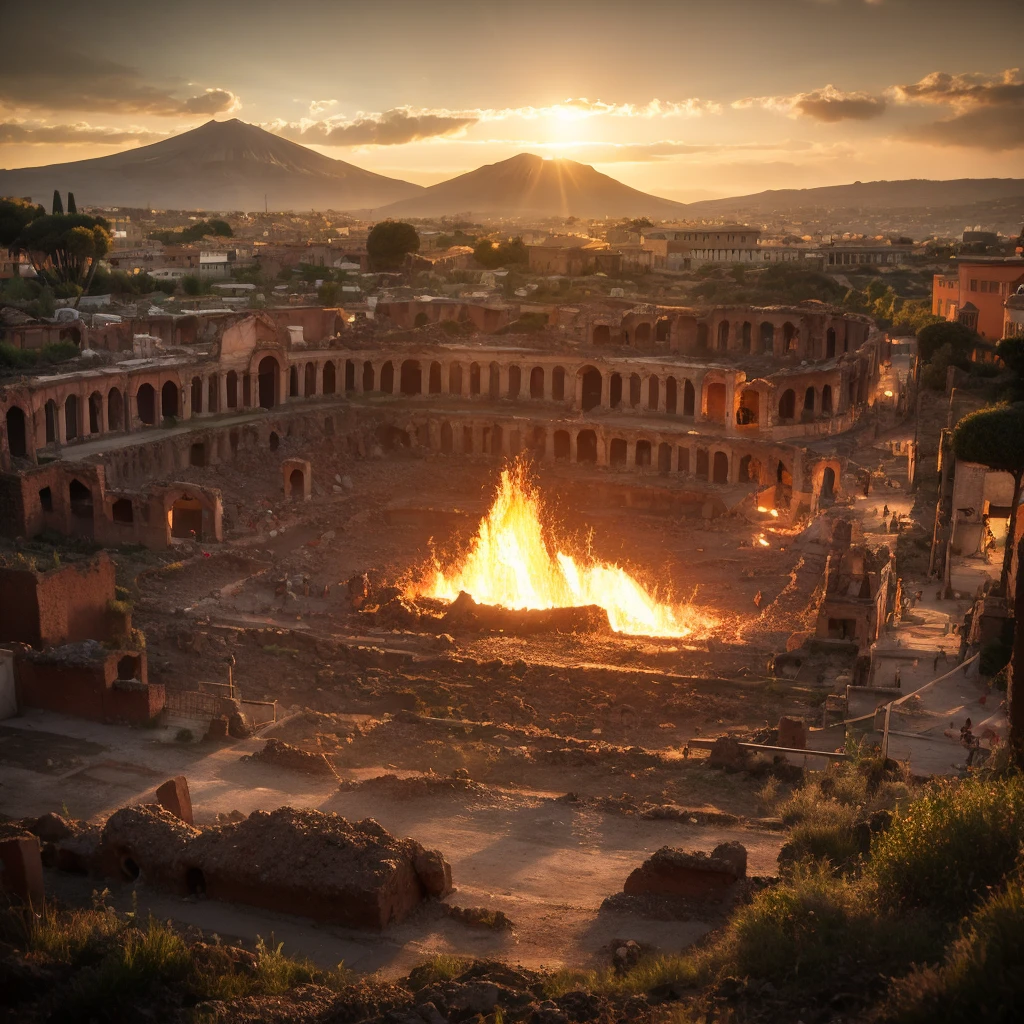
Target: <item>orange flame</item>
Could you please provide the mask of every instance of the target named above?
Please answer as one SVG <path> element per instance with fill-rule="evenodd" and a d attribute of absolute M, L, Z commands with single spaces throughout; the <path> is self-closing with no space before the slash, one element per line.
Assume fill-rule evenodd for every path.
<path fill-rule="evenodd" d="M 588 557 L 579 560 L 560 551 L 552 555 L 541 524 L 539 499 L 521 462 L 502 472 L 494 501 L 460 563 L 445 571 L 435 559 L 431 579 L 414 589 L 418 595 L 452 601 L 464 590 L 478 603 L 517 609 L 543 609 L 597 605 L 606 610 L 612 630 L 625 634 L 664 637 L 686 637 L 717 625 L 715 620 L 688 605 L 661 603 L 623 568 Z"/>

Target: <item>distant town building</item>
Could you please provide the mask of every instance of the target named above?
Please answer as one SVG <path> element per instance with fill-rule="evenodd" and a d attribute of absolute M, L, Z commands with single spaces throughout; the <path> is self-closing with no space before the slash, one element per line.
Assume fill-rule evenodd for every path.
<path fill-rule="evenodd" d="M 1024 282 L 1024 257 L 977 257 L 956 259 L 956 271 L 933 275 L 932 313 L 949 321 L 958 321 L 975 331 L 983 338 L 994 341 L 1003 337 L 1007 300 Z"/>

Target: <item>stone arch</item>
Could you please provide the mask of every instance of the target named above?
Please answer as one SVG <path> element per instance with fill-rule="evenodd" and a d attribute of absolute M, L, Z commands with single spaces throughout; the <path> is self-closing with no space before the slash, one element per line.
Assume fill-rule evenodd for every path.
<path fill-rule="evenodd" d="M 644 320 L 636 325 L 634 331 L 634 345 L 637 347 L 648 345 L 651 340 L 652 331 L 651 324 Z"/>
<path fill-rule="evenodd" d="M 127 498 L 120 498 L 113 502 L 111 508 L 111 517 L 114 522 L 125 524 L 133 523 L 134 519 L 134 513 L 132 501 Z"/>
<path fill-rule="evenodd" d="M 785 390 L 780 397 L 778 405 L 778 415 L 780 420 L 784 421 L 793 420 L 795 417 L 796 396 L 794 390 L 790 388 Z"/>
<path fill-rule="evenodd" d="M 736 424 L 741 425 L 755 425 L 759 423 L 760 400 L 760 394 L 757 390 L 749 388 L 743 390 L 740 396 L 740 402 L 736 412 Z"/>
<path fill-rule="evenodd" d="M 368 360 L 364 362 L 362 376 L 362 386 L 364 392 L 373 392 L 375 385 L 375 371 L 372 363 Z"/>
<path fill-rule="evenodd" d="M 297 365 L 291 365 L 289 372 L 289 386 L 288 391 L 289 397 L 300 397 L 299 374 Z"/>
<path fill-rule="evenodd" d="M 379 389 L 381 393 L 392 394 L 394 391 L 394 368 L 392 362 L 389 360 L 382 365 L 380 373 L 380 384 Z"/>
<path fill-rule="evenodd" d="M 564 368 L 560 366 L 556 366 L 552 371 L 552 399 L 556 401 L 565 401 L 565 381 L 566 373 Z"/>
<path fill-rule="evenodd" d="M 238 405 L 238 375 L 236 371 L 232 370 L 227 373 L 226 377 L 227 409 L 235 409 Z"/>
<path fill-rule="evenodd" d="M 138 387 L 136 397 L 137 416 L 144 425 L 154 425 L 156 421 L 156 395 L 154 387 L 148 383 L 144 383 Z"/>
<path fill-rule="evenodd" d="M 692 417 L 695 415 L 696 396 L 694 385 L 689 379 L 685 379 L 683 389 L 683 402 L 682 415 Z"/>
<path fill-rule="evenodd" d="M 655 330 L 655 341 L 661 343 L 669 341 L 671 334 L 671 320 L 667 317 L 661 317 L 656 321 Z"/>
<path fill-rule="evenodd" d="M 726 452 L 719 450 L 714 453 L 712 473 L 712 482 L 720 484 L 725 484 L 729 482 L 729 457 Z"/>
<path fill-rule="evenodd" d="M 531 369 L 529 382 L 530 396 L 532 399 L 541 400 L 544 398 L 544 370 L 541 366 L 536 366 Z"/>
<path fill-rule="evenodd" d="M 408 359 L 402 362 L 400 369 L 400 393 L 406 395 L 417 395 L 422 393 L 422 373 L 419 360 Z"/>
<path fill-rule="evenodd" d="M 826 347 L 825 358 L 830 359 L 836 355 L 836 332 L 833 327 L 829 327 L 826 333 Z"/>
<path fill-rule="evenodd" d="M 596 432 L 590 429 L 580 430 L 577 436 L 577 462 L 582 463 L 597 463 L 597 453 L 598 445 Z"/>
<path fill-rule="evenodd" d="M 706 481 L 709 479 L 709 457 L 707 449 L 698 448 L 696 454 L 695 478 Z"/>
<path fill-rule="evenodd" d="M 785 351 L 787 354 L 796 352 L 798 347 L 799 337 L 799 332 L 792 322 L 786 321 L 783 325 L 783 338 Z"/>
<path fill-rule="evenodd" d="M 639 374 L 634 373 L 630 375 L 629 382 L 629 404 L 631 408 L 639 408 L 642 401 L 642 380 Z"/>
<path fill-rule="evenodd" d="M 272 451 L 277 451 L 280 444 L 280 439 L 278 434 L 274 431 L 269 434 L 268 443 L 269 449 Z"/>
<path fill-rule="evenodd" d="M 316 368 L 314 363 L 310 361 L 306 363 L 304 369 L 303 392 L 304 397 L 312 397 L 316 395 Z"/>
<path fill-rule="evenodd" d="M 336 370 L 334 362 L 330 360 L 324 362 L 322 380 L 322 391 L 324 395 L 331 395 L 335 394 L 337 389 Z"/>
<path fill-rule="evenodd" d="M 665 411 L 669 414 L 674 415 L 677 413 L 678 401 L 678 391 L 676 378 L 673 375 L 666 378 L 665 387 Z"/>
<path fill-rule="evenodd" d="M 836 477 L 835 470 L 830 466 L 826 466 L 823 471 L 819 495 L 819 501 L 831 502 L 835 500 Z"/>
<path fill-rule="evenodd" d="M 803 402 L 803 412 L 805 416 L 813 416 L 815 409 L 815 390 L 813 386 L 808 386 L 805 391 Z"/>
<path fill-rule="evenodd" d="M 257 379 L 258 401 L 260 407 L 267 409 L 275 407 L 279 397 L 278 393 L 280 370 L 280 366 L 275 356 L 267 355 L 259 362 L 257 370 Z"/>
<path fill-rule="evenodd" d="M 650 467 L 652 462 L 652 445 L 650 441 L 646 439 L 641 439 L 636 441 L 635 448 L 635 465 L 642 468 Z"/>
<path fill-rule="evenodd" d="M 709 382 L 705 388 L 705 418 L 709 421 L 724 424 L 726 415 L 726 385 L 722 382 Z"/>
<path fill-rule="evenodd" d="M 580 369 L 577 376 L 580 381 L 581 395 L 581 408 L 585 412 L 601 405 L 603 393 L 603 380 L 602 375 L 598 369 L 592 366 L 585 366 Z"/>
<path fill-rule="evenodd" d="M 500 365 L 497 361 L 493 361 L 489 364 L 488 393 L 489 397 L 493 400 L 501 399 L 501 369 Z"/>
<path fill-rule="evenodd" d="M 463 388 L 463 369 L 460 363 L 454 363 L 450 365 L 448 375 L 448 393 L 456 395 L 461 395 Z"/>
<path fill-rule="evenodd" d="M 99 391 L 94 391 L 89 395 L 88 402 L 89 434 L 96 434 L 100 433 L 102 425 L 103 403 L 103 398 Z"/>
<path fill-rule="evenodd" d="M 92 491 L 89 487 L 74 477 L 69 484 L 68 496 L 71 513 L 75 518 L 92 521 L 94 508 Z"/>
<path fill-rule="evenodd" d="M 301 468 L 296 467 L 289 473 L 289 497 L 294 500 L 304 499 L 305 495 L 305 474 Z"/>
<path fill-rule="evenodd" d="M 48 399 L 44 406 L 44 418 L 45 438 L 46 444 L 51 444 L 57 442 L 58 432 L 58 412 L 56 402 L 52 399 Z"/>
<path fill-rule="evenodd" d="M 744 321 L 741 329 L 742 347 L 743 353 L 750 353 L 752 350 L 752 324 L 748 321 Z"/>
<path fill-rule="evenodd" d="M 202 378 L 198 376 L 194 376 L 191 381 L 190 386 L 190 397 L 191 411 L 193 416 L 201 414 L 203 406 L 203 383 Z"/>
<path fill-rule="evenodd" d="M 621 407 L 622 401 L 623 381 L 620 373 L 616 372 L 610 375 L 609 380 L 609 406 L 613 408 Z"/>
<path fill-rule="evenodd" d="M 507 397 L 511 400 L 518 399 L 522 386 L 522 373 L 521 368 L 517 365 L 511 365 L 508 369 L 508 382 Z"/>
<path fill-rule="evenodd" d="M 107 395 L 107 426 L 109 431 L 118 431 L 123 429 L 123 421 L 124 403 L 122 394 L 116 386 L 110 388 Z"/>
<path fill-rule="evenodd" d="M 774 349 L 775 325 L 768 321 L 763 321 L 760 325 L 759 331 L 761 351 L 765 353 L 772 353 Z"/>
<path fill-rule="evenodd" d="M 649 410 L 658 410 L 660 392 L 660 382 L 657 375 L 651 375 L 648 380 L 648 390 L 647 405 Z"/>
<path fill-rule="evenodd" d="M 470 394 L 477 396 L 481 394 L 482 389 L 481 368 L 478 363 L 474 362 L 470 364 L 469 372 L 470 376 Z"/>
<path fill-rule="evenodd" d="M 728 350 L 730 335 L 730 326 L 728 320 L 722 320 L 718 326 L 716 351 L 723 352 Z"/>
<path fill-rule="evenodd" d="M 64 405 L 65 439 L 70 440 L 76 439 L 79 435 L 79 404 L 77 395 L 70 394 L 66 397 Z"/>
<path fill-rule="evenodd" d="M 821 400 L 821 411 L 822 415 L 831 415 L 833 412 L 833 394 L 831 386 L 827 384 L 823 386 Z"/>
<path fill-rule="evenodd" d="M 760 476 L 760 465 L 759 461 L 749 454 L 745 454 L 740 460 L 738 467 L 738 478 L 739 482 L 747 482 L 758 483 Z"/>
<path fill-rule="evenodd" d="M 28 453 L 27 438 L 27 420 L 24 412 L 18 405 L 12 405 L 7 411 L 5 419 L 8 449 L 12 457 L 27 457 Z"/>
<path fill-rule="evenodd" d="M 436 361 L 431 361 L 428 372 L 428 392 L 431 394 L 440 394 L 442 390 L 442 371 L 441 364 Z"/>
<path fill-rule="evenodd" d="M 671 471 L 672 457 L 672 445 L 666 442 L 661 442 L 658 447 L 658 470 L 662 473 L 667 473 Z"/>
<path fill-rule="evenodd" d="M 567 460 L 570 456 L 570 436 L 568 430 L 555 430 L 553 437 L 553 454 L 555 459 L 560 460 Z"/>
<path fill-rule="evenodd" d="M 604 324 L 594 325 L 592 336 L 593 344 L 597 346 L 606 346 L 611 344 L 611 336 L 610 327 Z"/>
<path fill-rule="evenodd" d="M 161 392 L 161 412 L 162 418 L 176 417 L 179 413 L 178 402 L 179 399 L 178 388 L 175 382 L 168 380 L 162 385 Z"/>
<path fill-rule="evenodd" d="M 350 359 L 346 359 L 344 373 L 344 390 L 347 392 L 355 390 L 356 382 L 356 369 L 354 361 Z"/>
<path fill-rule="evenodd" d="M 454 450 L 454 437 L 452 424 L 446 421 L 442 423 L 440 433 L 440 449 L 443 454 L 451 454 Z"/>
<path fill-rule="evenodd" d="M 622 466 L 626 465 L 627 461 L 628 446 L 626 440 L 619 438 L 613 438 L 610 443 L 609 450 L 609 464 L 613 466 Z"/>

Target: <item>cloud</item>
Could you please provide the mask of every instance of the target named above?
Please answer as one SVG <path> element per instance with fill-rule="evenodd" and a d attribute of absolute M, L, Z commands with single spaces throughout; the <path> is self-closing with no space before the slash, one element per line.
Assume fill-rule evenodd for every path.
<path fill-rule="evenodd" d="M 792 117 L 805 116 L 821 122 L 834 123 L 846 120 L 869 120 L 881 116 L 886 108 L 886 99 L 882 96 L 875 96 L 862 92 L 844 92 L 829 84 L 822 88 L 789 96 L 749 97 L 734 101 L 731 106 L 735 109 L 745 109 L 756 106 L 766 109 L 787 114 Z"/>
<path fill-rule="evenodd" d="M 910 138 L 935 145 L 976 148 L 994 151 L 1002 151 L 1024 147 L 1024 83 L 1021 79 L 1019 69 L 1013 68 L 994 76 L 977 73 L 959 73 L 933 72 L 916 83 L 894 87 L 890 92 L 895 101 L 902 104 L 918 103 L 949 106 L 952 116 L 910 129 Z"/>
<path fill-rule="evenodd" d="M 56 145 L 93 144 L 120 146 L 129 143 L 147 144 L 167 137 L 167 133 L 153 132 L 138 128 L 119 129 L 90 125 L 84 122 L 50 125 L 15 120 L 0 123 L 0 144 Z"/>
<path fill-rule="evenodd" d="M 336 105 L 338 101 L 335 99 L 328 99 L 324 100 L 314 100 L 309 103 L 309 111 L 310 117 L 316 118 L 325 113 Z"/>
<path fill-rule="evenodd" d="M 0 64 L 0 108 L 48 111 L 78 111 L 159 116 L 208 115 L 233 111 L 241 105 L 238 97 L 228 89 L 214 88 L 183 98 L 174 94 L 178 90 L 162 88 L 147 82 L 137 69 L 105 58 L 73 51 L 48 39 L 45 58 L 33 47 L 11 48 Z"/>

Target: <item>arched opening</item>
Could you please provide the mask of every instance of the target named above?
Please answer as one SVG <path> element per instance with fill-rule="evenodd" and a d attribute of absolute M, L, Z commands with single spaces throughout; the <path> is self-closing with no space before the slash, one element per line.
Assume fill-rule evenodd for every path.
<path fill-rule="evenodd" d="M 759 417 L 760 397 L 759 392 L 753 389 L 746 389 L 741 393 L 739 406 L 736 412 L 736 421 L 738 425 L 755 425 L 759 423 Z"/>
<path fill-rule="evenodd" d="M 171 528 L 171 534 L 172 538 L 202 540 L 202 507 L 199 501 L 187 493 L 180 496 L 172 505 L 168 515 Z"/>
<path fill-rule="evenodd" d="M 127 498 L 122 498 L 113 502 L 111 509 L 111 517 L 114 522 L 125 524 L 132 524 L 134 519 L 133 508 L 131 500 Z"/>
<path fill-rule="evenodd" d="M 707 450 L 698 448 L 696 456 L 695 478 L 702 480 L 707 481 L 709 477 L 709 456 Z"/>
<path fill-rule="evenodd" d="M 118 431 L 123 429 L 123 398 L 120 391 L 117 387 L 113 387 L 108 391 L 107 402 L 107 420 L 108 430 L 113 431 Z"/>
<path fill-rule="evenodd" d="M 593 344 L 597 346 L 605 346 L 610 345 L 611 339 L 610 326 L 601 324 L 594 327 L 592 336 Z"/>
<path fill-rule="evenodd" d="M 696 398 L 694 384 L 688 379 L 684 381 L 683 392 L 683 408 L 682 413 L 684 416 L 693 417 L 695 413 Z"/>
<path fill-rule="evenodd" d="M 565 370 L 560 366 L 556 366 L 552 372 L 552 399 L 555 401 L 564 401 L 565 397 Z"/>
<path fill-rule="evenodd" d="M 391 361 L 386 361 L 383 365 L 380 372 L 380 385 L 379 389 L 381 393 L 392 394 L 394 390 L 394 369 Z"/>
<path fill-rule="evenodd" d="M 136 881 L 140 876 L 140 868 L 136 861 L 129 855 L 126 855 L 121 858 L 121 872 L 125 881 Z"/>
<path fill-rule="evenodd" d="M 543 400 L 544 396 L 544 372 L 543 368 L 538 366 L 532 369 L 530 375 L 530 399 Z"/>
<path fill-rule="evenodd" d="M 836 353 L 836 333 L 834 329 L 830 327 L 826 333 L 826 358 L 833 358 Z"/>
<path fill-rule="evenodd" d="M 267 409 L 275 407 L 278 401 L 278 385 L 280 368 L 277 360 L 272 356 L 265 356 L 258 365 L 258 399 L 260 407 Z"/>
<path fill-rule="evenodd" d="M 103 398 L 99 392 L 94 392 L 90 394 L 88 401 L 89 429 L 89 434 L 97 434 L 101 431 L 102 422 Z"/>
<path fill-rule="evenodd" d="M 120 680 L 138 680 L 140 675 L 141 660 L 138 656 L 127 654 L 118 660 L 117 665 L 117 678 Z"/>
<path fill-rule="evenodd" d="M 402 362 L 400 370 L 400 393 L 406 395 L 419 395 L 422 391 L 422 375 L 420 363 L 416 360 L 409 359 Z"/>
<path fill-rule="evenodd" d="M 822 390 L 821 407 L 821 411 L 823 415 L 831 415 L 833 411 L 833 397 L 831 385 L 825 385 Z"/>
<path fill-rule="evenodd" d="M 690 470 L 690 454 L 689 449 L 682 446 L 677 446 L 677 456 L 678 460 L 677 465 L 678 472 L 688 474 Z"/>
<path fill-rule="evenodd" d="M 461 395 L 463 388 L 463 370 L 461 364 L 455 363 L 449 367 L 448 392 L 455 395 Z"/>
<path fill-rule="evenodd" d="M 375 373 L 373 365 L 370 361 L 365 361 L 363 366 L 362 379 L 362 387 L 364 392 L 373 392 L 375 385 Z"/>
<path fill-rule="evenodd" d="M 197 867 L 190 867 L 186 869 L 185 881 L 188 894 L 193 895 L 204 895 L 206 891 L 205 877 L 201 869 Z"/>
<path fill-rule="evenodd" d="M 462 452 L 466 454 L 472 454 L 474 450 L 473 428 L 469 426 L 464 426 L 462 434 L 463 438 Z"/>
<path fill-rule="evenodd" d="M 678 397 L 676 380 L 674 376 L 670 376 L 666 379 L 665 390 L 665 411 L 670 414 L 675 415 L 677 411 Z"/>
<path fill-rule="evenodd" d="M 547 430 L 542 426 L 534 426 L 531 430 L 527 444 L 528 449 L 538 457 L 543 457 L 546 452 Z"/>
<path fill-rule="evenodd" d="M 766 321 L 761 323 L 760 328 L 760 334 L 761 350 L 766 353 L 770 353 L 774 351 L 774 342 L 775 328 L 772 323 Z"/>
<path fill-rule="evenodd" d="M 713 482 L 720 484 L 728 483 L 729 475 L 729 456 L 724 452 L 718 451 L 714 453 L 713 466 Z"/>
<path fill-rule="evenodd" d="M 150 384 L 144 383 L 139 388 L 136 395 L 137 413 L 140 422 L 146 425 L 154 425 L 156 421 L 156 396 L 154 387 Z"/>
<path fill-rule="evenodd" d="M 522 381 L 521 368 L 517 365 L 511 365 L 508 371 L 508 388 L 507 395 L 510 400 L 514 400 L 518 398 L 521 390 Z"/>
<path fill-rule="evenodd" d="M 799 334 L 796 328 L 792 323 L 787 321 L 783 326 L 783 335 L 785 350 L 786 354 L 795 352 L 798 346 Z"/>
<path fill-rule="evenodd" d="M 323 369 L 323 384 L 322 389 L 324 395 L 331 395 L 335 394 L 337 389 L 336 370 L 333 361 L 329 360 L 325 362 Z"/>
<path fill-rule="evenodd" d="M 58 414 L 56 404 L 54 400 L 50 399 L 45 403 L 44 410 L 45 432 L 45 439 L 47 444 L 55 443 L 57 439 L 57 418 Z"/>
<path fill-rule="evenodd" d="M 788 389 L 780 396 L 778 408 L 779 419 L 783 421 L 791 421 L 795 416 L 795 407 L 796 397 L 793 389 Z"/>
<path fill-rule="evenodd" d="M 452 425 L 448 422 L 444 422 L 441 427 L 440 436 L 440 449 L 443 454 L 451 454 L 454 450 L 454 439 Z"/>
<path fill-rule="evenodd" d="M 623 383 L 621 374 L 617 373 L 613 373 L 609 380 L 609 405 L 613 408 L 618 408 L 622 402 Z"/>
<path fill-rule="evenodd" d="M 672 455 L 672 445 L 663 442 L 658 445 L 658 470 L 662 473 L 667 473 L 671 471 Z"/>
<path fill-rule="evenodd" d="M 232 455 L 236 455 L 239 447 L 239 431 L 236 429 L 232 429 L 229 433 L 229 443 Z"/>
<path fill-rule="evenodd" d="M 72 479 L 69 485 L 69 502 L 72 515 L 78 518 L 91 520 L 93 516 L 93 498 L 91 490 L 77 479 Z"/>
<path fill-rule="evenodd" d="M 709 383 L 706 388 L 706 420 L 713 422 L 725 424 L 726 400 L 726 390 L 724 382 Z"/>
<path fill-rule="evenodd" d="M 71 394 L 66 397 L 64 406 L 65 426 L 65 440 L 71 440 L 77 438 L 79 434 L 78 415 L 78 399 L 76 395 Z"/>
<path fill-rule="evenodd" d="M 489 397 L 493 400 L 499 399 L 501 395 L 501 373 L 499 364 L 496 362 L 491 362 L 489 366 L 489 378 L 488 391 Z"/>
<path fill-rule="evenodd" d="M 207 411 L 210 413 L 216 413 L 220 411 L 219 378 L 218 374 L 214 373 L 208 378 L 207 395 Z"/>
<path fill-rule="evenodd" d="M 289 397 L 299 397 L 300 395 L 298 367 L 292 364 L 289 371 Z"/>
<path fill-rule="evenodd" d="M 740 460 L 738 468 L 738 478 L 739 482 L 750 482 L 754 483 L 758 482 L 760 473 L 760 464 L 748 454 L 743 456 Z"/>
<path fill-rule="evenodd" d="M 39 498 L 40 506 L 43 512 L 53 512 L 53 501 L 51 488 L 48 485 L 39 490 L 38 494 Z"/>
<path fill-rule="evenodd" d="M 728 349 L 730 332 L 729 321 L 721 321 L 718 326 L 717 337 L 717 350 L 723 352 Z"/>
<path fill-rule="evenodd" d="M 642 381 L 639 374 L 631 374 L 629 382 L 630 387 L 629 392 L 629 403 L 631 408 L 637 408 L 641 405 L 642 397 Z"/>
<path fill-rule="evenodd" d="M 752 326 L 750 322 L 745 321 L 742 325 L 742 348 L 744 353 L 750 353 L 752 349 Z"/>
<path fill-rule="evenodd" d="M 615 438 L 611 440 L 609 451 L 609 464 L 613 466 L 622 466 L 626 465 L 627 459 L 627 442 L 623 439 L 619 438 Z"/>
<path fill-rule="evenodd" d="M 482 391 L 482 376 L 480 364 L 474 362 L 470 364 L 470 394 L 474 396 L 479 396 Z"/>
<path fill-rule="evenodd" d="M 205 444 L 198 442 L 190 445 L 190 466 L 203 468 L 207 465 L 206 450 Z"/>
<path fill-rule="evenodd" d="M 203 388 L 202 379 L 197 376 L 192 378 L 190 386 L 190 397 L 191 413 L 193 417 L 202 413 Z"/>
<path fill-rule="evenodd" d="M 699 351 L 706 351 L 708 348 L 708 327 L 706 323 L 702 322 L 697 325 L 696 340 L 696 346 Z"/>
<path fill-rule="evenodd" d="M 439 394 L 442 390 L 442 372 L 440 362 L 435 361 L 430 364 L 428 376 L 428 392 L 431 394 Z"/>
<path fill-rule="evenodd" d="M 13 457 L 27 457 L 27 441 L 26 418 L 23 410 L 17 406 L 11 406 L 6 413 L 6 428 L 8 448 L 10 453 Z"/>
<path fill-rule="evenodd" d="M 316 395 L 316 369 L 315 364 L 311 362 L 307 362 L 304 369 L 303 394 L 304 397 L 312 397 Z"/>
<path fill-rule="evenodd" d="M 593 367 L 587 367 L 580 371 L 581 377 L 581 407 L 584 412 L 601 405 L 603 387 L 603 380 L 600 371 Z"/>
<path fill-rule="evenodd" d="M 776 474 L 777 482 L 785 486 L 792 486 L 792 476 L 789 470 L 784 463 L 780 460 L 777 466 L 777 472 Z"/>
<path fill-rule="evenodd" d="M 656 323 L 655 338 L 656 342 L 663 343 L 669 341 L 671 333 L 671 322 L 668 317 L 658 318 Z"/>
<path fill-rule="evenodd" d="M 238 375 L 236 371 L 232 370 L 226 374 L 226 404 L 228 409 L 236 409 L 238 405 Z"/>
<path fill-rule="evenodd" d="M 564 430 L 555 430 L 553 438 L 553 450 L 554 458 L 560 460 L 567 460 L 570 456 L 570 437 L 568 431 Z"/>
<path fill-rule="evenodd" d="M 345 362 L 344 377 L 344 391 L 349 392 L 355 390 L 355 373 L 356 369 L 354 361 L 347 359 Z"/>
<path fill-rule="evenodd" d="M 268 444 L 271 451 L 277 451 L 279 447 L 280 441 L 279 435 L 276 432 L 272 431 L 269 436 L 268 440 Z"/>
<path fill-rule="evenodd" d="M 166 381 L 161 388 L 161 410 L 162 418 L 166 419 L 178 416 L 178 386 L 172 381 Z"/>
<path fill-rule="evenodd" d="M 492 455 L 499 456 L 503 454 L 503 431 L 500 425 L 496 425 L 491 429 L 490 436 L 490 451 Z"/>
<path fill-rule="evenodd" d="M 652 375 L 648 380 L 648 397 L 647 404 L 649 410 L 657 410 L 659 403 L 659 395 L 660 383 L 657 376 Z"/>
<path fill-rule="evenodd" d="M 597 439 L 596 432 L 592 430 L 581 430 L 577 436 L 577 462 L 582 463 L 597 463 Z"/>
<path fill-rule="evenodd" d="M 813 386 L 806 387 L 803 404 L 803 413 L 805 417 L 813 417 L 815 409 L 815 390 Z"/>
<path fill-rule="evenodd" d="M 832 502 L 835 498 L 835 491 L 836 477 L 834 469 L 828 465 L 823 472 L 819 500 L 823 502 Z"/>
<path fill-rule="evenodd" d="M 305 476 L 301 469 L 295 468 L 289 475 L 289 494 L 292 499 L 301 499 L 305 496 L 304 492 Z"/>
<path fill-rule="evenodd" d="M 634 333 L 634 343 L 636 347 L 645 346 L 649 344 L 651 339 L 651 324 L 648 322 L 642 322 L 636 325 Z"/>
<path fill-rule="evenodd" d="M 408 432 L 390 425 L 382 425 L 375 431 L 375 436 L 382 447 L 386 450 L 393 450 L 402 447 L 407 448 L 411 447 L 411 439 Z"/>
<path fill-rule="evenodd" d="M 417 329 L 427 326 L 429 321 L 426 312 L 421 311 L 414 316 L 413 327 Z"/>
<path fill-rule="evenodd" d="M 648 440 L 637 440 L 635 448 L 635 465 L 642 468 L 651 466 L 652 458 L 652 443 Z"/>

